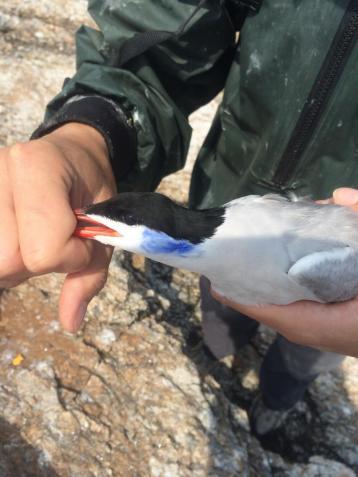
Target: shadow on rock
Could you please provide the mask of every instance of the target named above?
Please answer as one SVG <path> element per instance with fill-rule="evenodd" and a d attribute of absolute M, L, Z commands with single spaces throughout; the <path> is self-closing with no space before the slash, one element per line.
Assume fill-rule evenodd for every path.
<path fill-rule="evenodd" d="M 0 418 L 0 477 L 60 477 L 58 473 L 49 466 L 45 454 L 28 444 L 21 435 L 19 429 L 15 426 Z"/>
<path fill-rule="evenodd" d="M 132 268 L 130 254 L 125 254 L 121 265 L 129 271 L 129 289 L 141 293 L 140 286 L 153 289 L 156 293 L 149 303 L 154 315 L 160 304 L 157 294 L 167 299 L 171 303 L 160 318 L 168 333 L 174 334 L 179 329 L 182 336 L 182 350 L 195 364 L 201 377 L 212 376 L 219 384 L 227 399 L 236 406 L 248 411 L 258 388 L 246 387 L 242 384 L 242 378 L 254 368 L 258 371 L 262 360 L 273 338 L 273 334 L 258 333 L 253 339 L 250 345 L 243 348 L 240 353 L 239 364 L 232 367 L 222 361 L 218 361 L 203 344 L 201 328 L 194 316 L 195 306 L 180 299 L 178 290 L 172 286 L 173 272 L 172 268 L 146 259 L 144 270 L 140 271 Z M 358 460 L 355 449 L 355 443 L 347 439 L 346 429 L 349 424 L 349 416 L 344 422 L 338 406 L 335 417 L 329 416 L 329 402 L 325 405 L 325 397 L 324 386 L 315 384 L 315 389 L 310 388 L 303 400 L 294 407 L 283 427 L 258 439 L 264 449 L 278 454 L 289 463 L 307 463 L 312 456 L 317 455 L 343 463 L 358 472 Z M 344 374 L 338 370 L 322 377 L 333 376 L 339 399 L 349 401 L 344 385 Z M 213 414 L 222 415 L 222 410 L 212 408 Z M 233 421 L 232 426 L 234 432 L 236 425 Z"/>
<path fill-rule="evenodd" d="M 293 463 L 306 463 L 310 457 L 317 455 L 347 465 L 358 474 L 358 461 L 356 424 L 345 411 L 343 402 L 349 401 L 344 384 L 344 375 L 340 369 L 333 372 L 321 374 L 321 382 L 327 378 L 334 378 L 337 396 L 342 404 L 336 407 L 331 405 L 334 400 L 334 396 L 326 396 L 326 390 L 316 383 L 312 385 L 306 393 L 303 400 L 294 407 L 282 427 L 260 438 L 260 443 L 264 449 L 279 454 L 287 461 Z"/>

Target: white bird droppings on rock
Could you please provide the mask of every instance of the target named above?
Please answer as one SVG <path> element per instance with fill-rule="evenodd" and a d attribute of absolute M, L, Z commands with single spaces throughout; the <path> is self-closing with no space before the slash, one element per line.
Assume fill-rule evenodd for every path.
<path fill-rule="evenodd" d="M 99 333 L 98 338 L 102 344 L 106 345 L 110 345 L 114 342 L 116 341 L 116 336 L 114 332 L 109 328 L 105 328 Z"/>

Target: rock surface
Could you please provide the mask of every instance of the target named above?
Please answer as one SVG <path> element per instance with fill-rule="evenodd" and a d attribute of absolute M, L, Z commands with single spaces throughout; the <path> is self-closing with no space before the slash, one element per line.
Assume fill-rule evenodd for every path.
<path fill-rule="evenodd" d="M 204 352 L 201 342 L 197 279 L 193 274 L 167 268 L 124 253 L 116 253 L 111 266 L 108 284 L 91 306 L 82 332 L 76 337 L 62 333 L 56 318 L 56 308 L 62 276 L 51 275 L 34 279 L 12 290 L 2 292 L 0 310 L 0 477 L 147 477 L 228 477 L 232 476 L 353 477 L 358 471 L 358 362 L 348 357 L 339 371 L 320 376 L 303 402 L 296 407 L 284 428 L 260 443 L 250 435 L 246 412 L 257 388 L 257 369 L 273 334 L 262 330 L 253 344 L 245 349 L 234 367 L 229 359 L 216 363 Z M 0 126 L 0 145 L 25 140 L 40 121 L 46 103 L 59 89 L 64 78 L 73 72 L 73 32 L 82 21 L 90 22 L 85 13 L 86 2 L 82 0 L 11 0 L 0 3 L 0 108 L 2 119 Z M 216 106 L 215 102 L 193 115 L 192 121 L 195 131 L 190 159 L 185 170 L 164 180 L 160 189 L 177 200 L 185 201 L 192 163 Z"/>

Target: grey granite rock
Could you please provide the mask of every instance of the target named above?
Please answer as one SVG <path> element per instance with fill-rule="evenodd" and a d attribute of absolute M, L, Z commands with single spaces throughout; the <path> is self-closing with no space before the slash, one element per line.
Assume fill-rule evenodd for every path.
<path fill-rule="evenodd" d="M 261 443 L 250 435 L 246 411 L 258 386 L 257 373 L 262 355 L 273 335 L 262 330 L 252 346 L 245 349 L 233 367 L 230 358 L 216 363 L 204 351 L 201 341 L 197 278 L 192 274 L 158 265 L 124 253 L 116 253 L 111 266 L 108 284 L 91 305 L 82 333 L 74 337 L 62 332 L 57 321 L 56 308 L 62 276 L 53 275 L 37 278 L 0 295 L 0 477 L 194 477 L 267 476 L 352 477 L 358 470 L 358 361 L 349 357 L 338 372 L 322 375 L 313 386 L 306 400 L 297 406 L 285 427 Z M 73 72 L 73 33 L 82 21 L 90 22 L 85 12 L 85 0 L 10 0 L 0 3 L 0 113 L 0 145 L 25 140 L 41 119 L 46 102 L 58 91 L 64 78 Z M 194 156 L 204 136 L 217 101 L 192 116 L 195 132 L 190 158 L 185 170 L 164 180 L 160 189 L 177 200 L 185 201 Z"/>

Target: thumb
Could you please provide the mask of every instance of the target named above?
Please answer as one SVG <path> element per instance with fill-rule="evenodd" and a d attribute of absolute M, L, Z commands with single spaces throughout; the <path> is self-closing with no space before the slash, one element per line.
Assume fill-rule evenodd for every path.
<path fill-rule="evenodd" d="M 333 193 L 333 197 L 335 205 L 336 204 L 346 206 L 352 206 L 357 205 L 357 209 L 358 207 L 358 191 L 357 189 L 349 188 L 337 188 Z"/>
<path fill-rule="evenodd" d="M 92 260 L 86 268 L 78 272 L 72 273 L 67 275 L 62 288 L 59 305 L 59 318 L 62 325 L 66 331 L 74 333 L 78 331 L 85 316 L 88 304 L 97 293 L 102 289 L 106 282 L 108 273 L 108 269 L 113 250 L 111 247 L 105 247 L 99 243 L 95 243 Z"/>

